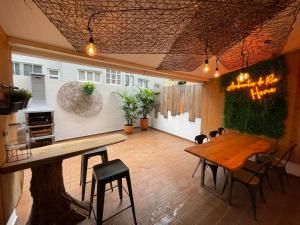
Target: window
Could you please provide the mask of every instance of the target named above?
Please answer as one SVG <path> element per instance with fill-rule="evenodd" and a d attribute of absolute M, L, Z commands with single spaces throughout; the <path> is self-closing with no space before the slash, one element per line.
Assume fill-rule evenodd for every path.
<path fill-rule="evenodd" d="M 23 74 L 28 76 L 29 75 L 32 73 L 38 74 L 42 74 L 42 66 L 40 65 L 30 64 L 24 63 L 23 66 Z"/>
<path fill-rule="evenodd" d="M 143 79 L 138 79 L 138 86 L 144 88 L 148 88 L 148 86 L 149 80 Z"/>
<path fill-rule="evenodd" d="M 60 79 L 59 75 L 60 77 L 60 71 L 57 69 L 48 69 L 48 74 L 50 79 Z"/>
<path fill-rule="evenodd" d="M 106 69 L 106 84 L 118 85 L 122 85 L 121 80 L 121 71 L 109 69 Z"/>
<path fill-rule="evenodd" d="M 134 76 L 129 73 L 125 73 L 125 86 L 128 87 L 133 87 L 134 85 Z"/>
<path fill-rule="evenodd" d="M 20 63 L 16 62 L 13 62 L 12 65 L 12 70 L 14 75 L 20 75 L 21 74 L 20 71 Z"/>
<path fill-rule="evenodd" d="M 155 89 L 159 89 L 160 88 L 160 84 L 156 83 L 155 82 L 154 87 Z"/>
<path fill-rule="evenodd" d="M 78 80 L 83 82 L 87 81 L 97 83 L 101 83 L 101 73 L 98 71 L 93 71 L 79 70 L 79 75 Z"/>

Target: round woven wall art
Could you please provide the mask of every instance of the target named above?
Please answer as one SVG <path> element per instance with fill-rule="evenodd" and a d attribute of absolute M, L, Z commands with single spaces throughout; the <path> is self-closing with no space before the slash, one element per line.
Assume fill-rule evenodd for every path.
<path fill-rule="evenodd" d="M 92 95 L 87 95 L 82 91 L 81 87 L 81 83 L 75 81 L 73 82 L 68 82 L 61 86 L 58 92 L 57 96 L 57 100 L 59 105 L 63 110 L 68 112 L 71 113 L 76 114 L 82 117 L 92 117 L 96 115 L 100 112 L 102 108 L 103 100 L 102 95 L 95 89 Z"/>

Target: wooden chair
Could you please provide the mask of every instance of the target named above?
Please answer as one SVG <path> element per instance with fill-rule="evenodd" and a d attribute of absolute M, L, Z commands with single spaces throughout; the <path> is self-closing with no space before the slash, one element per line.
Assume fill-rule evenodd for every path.
<path fill-rule="evenodd" d="M 269 167 L 270 167 L 272 161 L 274 156 L 271 154 L 267 154 L 269 155 L 266 155 L 264 160 L 260 165 L 260 166 L 256 172 L 251 172 L 245 169 L 240 169 L 236 171 L 233 172 L 232 177 L 232 184 L 230 192 L 232 192 L 233 183 L 238 182 L 244 185 L 247 189 L 250 195 L 255 220 L 257 220 L 256 211 L 256 194 L 259 190 L 263 204 L 266 201 L 265 198 L 263 190 L 264 179 Z M 224 193 L 226 187 L 228 182 L 228 178 L 226 177 L 227 178 L 223 188 L 222 193 Z M 231 200 L 230 198 L 229 201 L 231 204 Z M 230 193 L 230 197 L 231 199 L 231 194 Z"/>
<path fill-rule="evenodd" d="M 297 145 L 295 143 L 291 143 L 287 148 L 282 156 L 278 159 L 279 158 L 274 158 L 271 163 L 271 169 L 275 171 L 279 179 L 280 184 L 282 192 L 283 194 L 284 192 L 284 176 L 286 177 L 287 183 L 288 181 L 288 176 L 286 168 L 287 163 L 289 162 L 294 150 L 295 149 Z M 264 161 L 265 156 L 263 155 L 258 158 L 258 162 L 260 162 Z"/>

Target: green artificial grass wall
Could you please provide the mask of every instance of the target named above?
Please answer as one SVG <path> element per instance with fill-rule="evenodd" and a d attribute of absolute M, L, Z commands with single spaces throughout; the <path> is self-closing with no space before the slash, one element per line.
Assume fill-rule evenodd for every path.
<path fill-rule="evenodd" d="M 271 138 L 278 138 L 282 136 L 284 132 L 284 124 L 287 114 L 287 73 L 288 73 L 283 56 L 274 59 L 258 63 L 245 69 L 245 72 L 248 72 L 250 76 L 249 80 L 241 83 L 241 84 L 248 83 L 252 87 L 239 88 L 235 87 L 234 91 L 227 89 L 233 83 L 238 86 L 237 77 L 241 71 L 239 70 L 228 73 L 221 77 L 221 86 L 225 93 L 224 114 L 224 126 L 227 128 L 235 129 L 246 133 L 258 135 L 264 135 Z M 259 91 L 270 90 L 277 90 L 273 93 L 268 93 L 262 96 L 261 99 L 257 99 L 257 95 L 254 95 L 255 100 L 252 99 L 251 90 L 255 93 L 257 87 Z M 271 74 L 272 74 L 280 80 L 271 84 L 267 82 L 266 77 Z M 261 76 L 264 83 L 263 85 L 259 86 L 257 82 Z M 256 86 L 252 82 L 256 82 Z"/>

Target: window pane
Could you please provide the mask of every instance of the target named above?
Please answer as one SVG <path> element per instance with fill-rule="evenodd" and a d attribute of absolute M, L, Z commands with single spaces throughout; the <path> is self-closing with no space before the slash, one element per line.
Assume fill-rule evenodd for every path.
<path fill-rule="evenodd" d="M 49 71 L 49 75 L 51 75 L 58 76 L 59 72 L 60 71 L 56 70 L 50 69 Z"/>
<path fill-rule="evenodd" d="M 20 75 L 20 64 L 18 63 L 14 63 L 14 74 L 19 75 Z"/>
<path fill-rule="evenodd" d="M 83 71 L 79 71 L 79 81 L 85 81 L 85 72 Z"/>
<path fill-rule="evenodd" d="M 89 81 L 93 81 L 93 72 L 87 72 L 87 80 Z"/>
<path fill-rule="evenodd" d="M 138 79 L 138 86 L 141 87 L 143 86 L 143 80 L 142 79 Z"/>
<path fill-rule="evenodd" d="M 101 79 L 100 77 L 100 73 L 99 72 L 95 72 L 95 80 L 93 81 L 98 82 L 100 83 Z"/>
<path fill-rule="evenodd" d="M 33 72 L 35 73 L 42 74 L 42 66 L 40 65 L 33 65 Z"/>
<path fill-rule="evenodd" d="M 130 79 L 129 75 L 125 75 L 125 86 L 130 86 Z"/>
<path fill-rule="evenodd" d="M 121 80 L 117 80 L 117 84 L 120 85 L 121 85 Z"/>
<path fill-rule="evenodd" d="M 148 82 L 150 81 L 146 80 L 145 81 L 145 88 L 148 88 Z"/>
<path fill-rule="evenodd" d="M 132 74 L 130 77 L 130 86 L 134 87 L 132 86 L 134 86 L 134 76 Z"/>
<path fill-rule="evenodd" d="M 24 75 L 30 75 L 32 72 L 32 65 L 30 64 L 25 64 L 23 65 L 24 69 Z"/>

